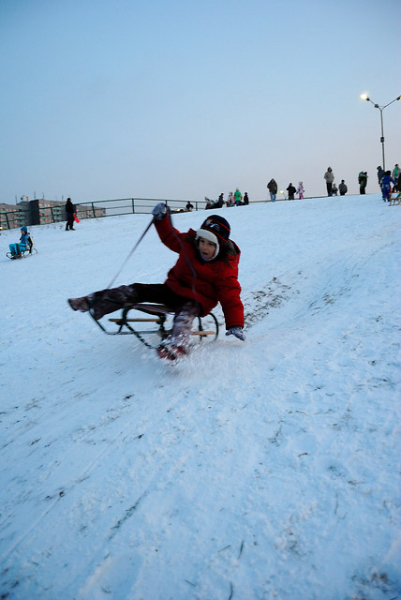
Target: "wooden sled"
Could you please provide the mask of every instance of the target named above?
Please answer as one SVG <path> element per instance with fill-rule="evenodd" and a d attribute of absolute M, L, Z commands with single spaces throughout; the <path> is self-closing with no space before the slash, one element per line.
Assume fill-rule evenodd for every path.
<path fill-rule="evenodd" d="M 170 335 L 172 328 L 175 311 L 167 306 L 159 304 L 141 303 L 138 304 L 130 304 L 122 307 L 120 317 L 112 317 L 107 319 L 107 323 L 110 324 L 111 329 L 105 324 L 95 318 L 92 310 L 89 311 L 92 317 L 103 332 L 109 335 L 134 335 L 146 346 L 155 350 L 160 344 L 160 343 Z M 193 329 L 191 334 L 197 341 L 202 342 L 206 340 L 213 341 L 217 339 L 219 331 L 219 325 L 217 319 L 213 313 L 210 313 L 203 317 L 195 317 L 193 324 Z"/>
<path fill-rule="evenodd" d="M 394 198 L 390 198 L 388 205 L 390 206 L 399 205 L 401 204 L 401 192 Z"/>

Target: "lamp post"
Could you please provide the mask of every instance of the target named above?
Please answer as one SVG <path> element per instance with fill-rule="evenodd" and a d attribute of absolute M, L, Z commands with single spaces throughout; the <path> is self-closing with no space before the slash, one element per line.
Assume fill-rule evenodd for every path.
<path fill-rule="evenodd" d="M 380 106 L 372 101 L 367 94 L 361 94 L 361 99 L 365 100 L 372 103 L 375 108 L 379 109 L 380 113 L 381 123 L 381 136 L 380 141 L 382 145 L 382 155 L 383 169 L 385 172 L 385 158 L 384 145 L 385 137 L 384 139 L 383 118 L 383 110 L 396 101 L 400 100 L 401 99 L 401 95 L 399 96 L 389 103 L 383 106 Z"/>

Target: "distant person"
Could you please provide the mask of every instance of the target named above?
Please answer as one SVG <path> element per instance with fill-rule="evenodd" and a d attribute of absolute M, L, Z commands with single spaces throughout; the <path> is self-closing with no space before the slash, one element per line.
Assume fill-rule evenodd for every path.
<path fill-rule="evenodd" d="M 192 211 L 194 207 L 192 203 L 189 200 L 186 205 L 186 211 L 190 212 Z"/>
<path fill-rule="evenodd" d="M 231 207 L 236 205 L 235 204 L 234 197 L 232 192 L 230 192 L 227 199 L 226 204 L 227 207 Z"/>
<path fill-rule="evenodd" d="M 294 200 L 295 198 L 294 196 L 296 192 L 296 188 L 294 187 L 292 183 L 291 182 L 287 188 L 286 187 L 288 194 L 288 200 Z"/>
<path fill-rule="evenodd" d="M 249 205 L 249 199 L 248 194 L 249 193 L 245 192 L 243 202 L 244 205 Z"/>
<path fill-rule="evenodd" d="M 397 184 L 397 189 L 400 193 L 401 191 L 401 171 L 398 177 Z"/>
<path fill-rule="evenodd" d="M 234 194 L 234 201 L 236 206 L 238 206 L 242 204 L 242 195 L 238 188 L 236 188 L 236 190 Z"/>
<path fill-rule="evenodd" d="M 338 194 L 338 189 L 335 183 L 333 183 L 332 188 L 332 196 L 337 196 Z"/>
<path fill-rule="evenodd" d="M 71 198 L 67 198 L 66 205 L 65 203 L 65 208 L 67 219 L 65 230 L 67 231 L 70 230 L 74 230 L 74 223 L 75 207 L 72 202 Z"/>
<path fill-rule="evenodd" d="M 207 197 L 204 198 L 204 199 L 206 203 L 205 210 L 208 210 L 213 208 L 213 202 Z"/>
<path fill-rule="evenodd" d="M 385 171 L 383 170 L 381 166 L 379 166 L 377 167 L 377 171 L 378 183 L 380 187 L 381 187 L 383 176 L 385 175 Z"/>
<path fill-rule="evenodd" d="M 399 191 L 401 191 L 398 187 L 398 179 L 401 173 L 398 163 L 396 163 L 392 173 L 392 177 L 396 183 L 395 189 L 396 189 Z"/>
<path fill-rule="evenodd" d="M 325 174 L 324 173 L 324 178 L 326 182 L 327 194 L 330 197 L 332 194 L 332 188 L 335 177 L 331 167 L 328 167 L 328 168 Z"/>
<path fill-rule="evenodd" d="M 297 192 L 299 199 L 304 199 L 304 190 L 303 183 L 301 180 L 298 185 Z"/>
<path fill-rule="evenodd" d="M 276 199 L 278 188 L 276 181 L 272 178 L 267 185 L 270 195 L 270 198 L 271 202 L 275 202 L 277 200 Z"/>
<path fill-rule="evenodd" d="M 9 250 L 11 254 L 13 259 L 21 258 L 22 252 L 28 249 L 32 249 L 32 241 L 29 233 L 26 226 L 22 226 L 20 230 L 21 234 L 19 242 L 13 244 L 9 244 Z"/>
<path fill-rule="evenodd" d="M 344 196 L 347 192 L 348 190 L 347 185 L 346 185 L 344 180 L 341 180 L 341 182 L 338 189 L 341 196 Z"/>
<path fill-rule="evenodd" d="M 366 172 L 361 171 L 359 174 L 358 178 L 358 182 L 360 187 L 360 194 L 365 194 L 365 190 L 366 190 L 368 176 Z"/>
<path fill-rule="evenodd" d="M 390 201 L 392 192 L 391 187 L 391 182 L 394 186 L 395 185 L 395 181 L 394 180 L 391 176 L 391 171 L 390 170 L 386 171 L 382 179 L 382 183 L 381 187 L 382 191 L 382 198 L 384 202 L 388 201 L 389 202 Z"/>
<path fill-rule="evenodd" d="M 213 208 L 222 208 L 224 205 L 224 195 L 222 192 L 219 196 L 217 201 L 213 203 Z"/>

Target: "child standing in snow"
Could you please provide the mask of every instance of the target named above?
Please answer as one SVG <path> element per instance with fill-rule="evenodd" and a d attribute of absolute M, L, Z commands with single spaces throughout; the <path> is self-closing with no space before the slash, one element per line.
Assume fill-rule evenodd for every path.
<path fill-rule="evenodd" d="M 238 266 L 241 252 L 238 247 L 230 238 L 230 225 L 223 217 L 216 215 L 209 216 L 197 231 L 191 229 L 185 233 L 181 233 L 173 227 L 166 205 L 160 202 L 152 211 L 155 226 L 161 240 L 168 248 L 179 254 L 176 264 L 168 273 L 166 281 L 162 284 L 144 284 L 138 283 L 100 291 L 83 297 L 68 300 L 72 309 L 84 312 L 91 310 L 97 320 L 129 303 L 154 302 L 169 305 L 175 312 L 172 333 L 158 349 L 159 356 L 173 360 L 189 352 L 189 341 L 193 318 L 200 316 L 206 316 L 220 302 L 224 313 L 227 331 L 225 335 L 233 335 L 244 342 L 244 310 L 240 295 L 241 289 L 238 279 Z"/>
<path fill-rule="evenodd" d="M 21 258 L 21 252 L 25 251 L 29 246 L 30 248 L 32 244 L 31 239 L 26 226 L 22 226 L 20 230 L 21 232 L 21 236 L 19 242 L 13 244 L 9 244 L 9 249 L 12 255 L 12 258 Z"/>
<path fill-rule="evenodd" d="M 341 182 L 338 189 L 340 193 L 341 196 L 343 196 L 347 193 L 348 189 L 346 183 L 345 185 L 345 180 L 341 180 Z"/>
<path fill-rule="evenodd" d="M 391 187 L 391 182 L 394 186 L 395 185 L 395 181 L 394 180 L 391 176 L 391 172 L 392 171 L 388 170 L 383 177 L 381 182 L 382 194 L 383 201 L 390 201 L 392 192 Z"/>
<path fill-rule="evenodd" d="M 297 189 L 297 193 L 299 197 L 299 199 L 304 199 L 304 190 L 303 183 L 304 182 L 300 181 Z"/>

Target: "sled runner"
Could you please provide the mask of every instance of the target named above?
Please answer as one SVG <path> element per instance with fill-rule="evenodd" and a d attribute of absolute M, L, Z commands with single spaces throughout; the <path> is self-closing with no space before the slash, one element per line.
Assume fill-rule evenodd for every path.
<path fill-rule="evenodd" d="M 108 318 L 108 323 L 113 324 L 107 327 L 94 317 L 92 308 L 89 312 L 96 323 L 105 334 L 112 335 L 134 335 L 146 346 L 151 349 L 157 349 L 162 341 L 170 335 L 174 316 L 174 310 L 167 306 L 156 304 L 141 303 L 139 304 L 129 304 L 122 308 L 120 316 L 116 317 Z M 213 341 L 217 339 L 219 331 L 219 325 L 217 319 L 213 313 L 210 313 L 203 317 L 196 317 L 194 320 L 192 334 L 194 341 L 202 342 L 206 341 Z"/>
<path fill-rule="evenodd" d="M 391 196 L 389 202 L 389 206 L 394 205 L 400 205 L 401 203 L 401 191 L 397 196 L 393 198 Z"/>

